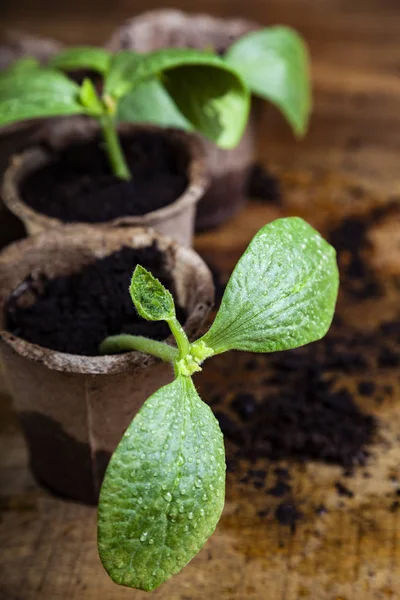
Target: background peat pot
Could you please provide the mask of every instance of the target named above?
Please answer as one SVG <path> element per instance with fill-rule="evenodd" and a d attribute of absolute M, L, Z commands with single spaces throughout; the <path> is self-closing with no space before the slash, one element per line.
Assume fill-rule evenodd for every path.
<path fill-rule="evenodd" d="M 130 49 L 140 52 L 147 52 L 168 47 L 189 47 L 203 50 L 209 47 L 214 49 L 222 55 L 236 39 L 249 32 L 257 30 L 260 26 L 256 23 L 243 19 L 223 19 L 204 14 L 187 14 L 181 11 L 166 9 L 147 12 L 127 21 L 113 34 L 106 47 L 114 52 Z M 220 149 L 213 143 L 201 138 L 206 155 L 207 165 L 211 178 L 211 185 L 197 206 L 196 229 L 201 230 L 216 226 L 224 222 L 240 210 L 246 201 L 246 183 L 255 152 L 255 115 L 252 111 L 244 134 L 238 146 L 231 150 Z"/>
<path fill-rule="evenodd" d="M 96 223 L 96 226 L 106 228 L 121 226 L 142 226 L 151 227 L 187 246 L 191 246 L 193 233 L 196 204 L 203 194 L 207 184 L 206 170 L 203 151 L 201 145 L 196 137 L 182 131 L 137 125 L 124 125 L 119 128 L 120 133 L 129 137 L 137 133 L 156 134 L 176 148 L 177 161 L 182 162 L 182 169 L 187 177 L 188 183 L 182 195 L 170 204 L 143 215 L 131 216 L 126 215 L 107 221 Z M 13 157 L 4 176 L 2 194 L 4 202 L 10 211 L 22 220 L 28 234 L 33 235 L 64 224 L 60 219 L 39 212 L 25 202 L 21 194 L 21 186 L 27 177 L 57 159 L 57 152 L 66 148 L 71 144 L 89 141 L 99 133 L 93 121 L 80 117 L 69 118 L 49 124 L 47 129 L 42 131 L 40 139 L 47 142 L 47 147 L 32 147 L 21 154 Z M 58 202 L 56 196 L 53 202 Z"/>
<path fill-rule="evenodd" d="M 55 40 L 40 37 L 36 37 L 20 32 L 7 32 L 4 41 L 0 46 L 0 71 L 6 69 L 15 61 L 28 55 L 36 58 L 41 62 L 45 62 L 63 48 L 63 44 Z M 28 121 L 13 124 L 0 128 L 0 177 L 2 177 L 12 155 L 23 151 L 35 138 L 44 125 L 40 122 Z M 13 240 L 23 237 L 23 225 L 6 209 L 0 197 L 0 249 Z"/>
<path fill-rule="evenodd" d="M 16 337 L 5 330 L 5 304 L 12 293 L 29 275 L 42 273 L 52 277 L 78 271 L 82 266 L 113 253 L 123 247 L 144 248 L 155 242 L 164 254 L 175 284 L 176 298 L 188 314 L 184 329 L 190 337 L 199 334 L 213 302 L 213 288 L 211 275 L 205 264 L 196 253 L 149 229 L 139 228 L 104 229 L 70 225 L 61 231 L 54 230 L 17 242 L 2 252 L 0 259 L 0 350 L 4 368 L 30 451 L 31 465 L 36 477 L 58 493 L 89 503 L 96 501 L 105 468 L 111 454 L 126 428 L 144 401 L 161 386 L 173 380 L 173 372 L 170 365 L 136 352 L 119 355 L 87 357 L 62 353 L 44 348 Z"/>
<path fill-rule="evenodd" d="M 0 46 L 0 70 L 6 69 L 15 61 L 26 56 L 31 56 L 35 58 L 41 63 L 45 63 L 54 55 L 62 50 L 63 44 L 57 40 L 45 37 L 34 36 L 20 31 L 7 31 Z"/>

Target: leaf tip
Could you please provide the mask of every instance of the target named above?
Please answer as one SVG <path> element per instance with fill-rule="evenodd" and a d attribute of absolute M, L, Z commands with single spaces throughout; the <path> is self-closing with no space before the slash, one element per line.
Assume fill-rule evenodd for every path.
<path fill-rule="evenodd" d="M 148 320 L 169 320 L 175 316 L 175 307 L 173 298 L 170 292 L 164 287 L 162 283 L 141 265 L 137 265 L 133 273 L 129 289 L 131 298 L 140 316 Z"/>

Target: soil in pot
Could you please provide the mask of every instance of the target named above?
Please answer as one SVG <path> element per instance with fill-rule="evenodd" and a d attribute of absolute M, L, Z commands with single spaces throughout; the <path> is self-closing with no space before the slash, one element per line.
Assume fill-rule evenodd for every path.
<path fill-rule="evenodd" d="M 122 181 L 111 173 L 101 140 L 97 139 L 69 146 L 58 152 L 53 162 L 39 169 L 27 177 L 21 185 L 21 192 L 23 200 L 36 211 L 65 222 L 76 222 L 99 223 L 126 216 L 139 216 L 165 207 L 177 200 L 184 192 L 188 185 L 187 169 L 189 158 L 183 148 L 179 151 L 176 144 L 167 138 L 154 132 L 141 131 L 129 136 L 122 135 L 121 140 L 124 152 L 133 176 L 131 181 Z"/>
<path fill-rule="evenodd" d="M 151 272 L 174 294 L 173 281 L 165 263 L 165 257 L 154 243 L 146 248 L 124 248 L 106 257 L 88 265 L 78 272 L 50 279 L 41 274 L 24 282 L 15 292 L 8 302 L 6 309 L 7 329 L 15 335 L 28 341 L 50 349 L 73 354 L 91 356 L 98 354 L 99 345 L 106 336 L 121 333 L 128 333 L 162 340 L 168 337 L 170 332 L 166 322 L 147 322 L 136 313 L 128 292 L 131 275 L 136 265 L 140 264 Z M 186 317 L 185 312 L 177 303 L 177 318 L 183 323 Z"/>

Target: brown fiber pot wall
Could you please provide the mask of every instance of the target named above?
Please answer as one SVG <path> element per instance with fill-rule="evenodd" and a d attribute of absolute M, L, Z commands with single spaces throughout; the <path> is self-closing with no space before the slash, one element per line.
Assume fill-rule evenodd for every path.
<path fill-rule="evenodd" d="M 146 247 L 155 240 L 160 250 L 164 252 L 175 283 L 176 294 L 181 305 L 186 308 L 188 317 L 184 327 L 190 338 L 201 331 L 213 301 L 213 287 L 211 274 L 201 258 L 193 251 L 150 229 L 142 228 L 104 229 L 74 225 L 58 230 L 54 230 L 14 243 L 0 254 L 0 353 L 4 369 L 29 448 L 32 469 L 39 480 L 58 493 L 82 501 L 92 503 L 96 501 L 106 465 L 124 431 L 145 400 L 161 386 L 173 380 L 173 371 L 171 366 L 151 357 L 135 352 L 112 356 L 86 357 L 56 352 L 25 341 L 5 331 L 4 308 L 10 294 L 28 277 L 44 273 L 51 277 L 76 271 L 84 265 L 118 250 L 123 246 Z"/>
<path fill-rule="evenodd" d="M 127 226 L 151 227 L 187 246 L 192 245 L 196 205 L 207 187 L 207 176 L 203 149 L 195 136 L 172 129 L 164 129 L 150 126 L 124 125 L 119 128 L 121 132 L 128 133 L 143 130 L 157 131 L 161 136 L 166 136 L 176 144 L 177 152 L 182 152 L 189 158 L 187 173 L 189 183 L 184 193 L 171 204 L 141 216 L 126 216 L 106 222 L 96 223 L 96 227 L 105 228 Z M 59 149 L 79 140 L 87 139 L 98 134 L 98 129 L 92 120 L 77 117 L 59 120 L 43 131 L 40 137 L 41 141 L 45 140 L 53 151 L 38 147 L 32 148 L 19 155 L 13 157 L 5 173 L 2 188 L 2 195 L 4 203 L 11 212 L 22 220 L 29 236 L 65 224 L 61 221 L 36 211 L 25 203 L 20 194 L 20 184 L 26 176 L 54 159 L 54 152 Z"/>
<path fill-rule="evenodd" d="M 187 14 L 181 11 L 168 9 L 147 12 L 125 22 L 113 35 L 106 45 L 113 52 L 125 49 L 132 49 L 142 53 L 167 47 L 189 47 L 203 49 L 211 46 L 220 52 L 225 51 L 234 40 L 243 35 L 260 27 L 256 23 L 242 19 L 222 19 L 203 14 Z M 255 147 L 255 115 L 250 113 L 249 122 L 239 146 L 232 150 L 222 150 L 206 140 L 201 140 L 206 154 L 208 171 L 211 177 L 211 185 L 197 206 L 196 229 L 201 230 L 219 225 L 232 216 L 242 208 L 246 201 L 245 191 L 249 168 L 254 159 Z"/>
<path fill-rule="evenodd" d="M 12 155 L 25 149 L 36 132 L 37 126 L 33 125 L 27 126 L 19 128 L 0 128 L 0 181 Z M 20 220 L 7 209 L 0 196 L 0 249 L 11 242 L 24 236 L 24 227 Z"/>

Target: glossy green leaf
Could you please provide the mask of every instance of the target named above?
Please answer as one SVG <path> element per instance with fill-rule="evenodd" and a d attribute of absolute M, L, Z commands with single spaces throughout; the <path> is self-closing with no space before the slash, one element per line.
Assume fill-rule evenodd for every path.
<path fill-rule="evenodd" d="M 48 62 L 51 67 L 67 71 L 86 70 L 95 71 L 104 74 L 110 69 L 112 54 L 103 48 L 87 46 L 69 48 L 59 53 Z"/>
<path fill-rule="evenodd" d="M 114 98 L 118 100 L 120 99 L 140 83 L 140 81 L 137 76 L 138 67 L 144 56 L 133 51 L 122 51 L 112 57 L 109 71 L 105 79 L 104 86 L 104 92 Z"/>
<path fill-rule="evenodd" d="M 115 58 L 105 84 L 105 92 L 116 98 L 120 98 L 142 82 L 162 75 L 162 83 L 183 117 L 198 131 L 223 148 L 232 148 L 239 142 L 247 122 L 250 103 L 250 96 L 248 88 L 238 73 L 220 58 L 214 54 L 190 49 L 171 48 L 143 55 L 127 52 L 120 53 Z M 153 100 L 149 97 L 149 104 Z"/>
<path fill-rule="evenodd" d="M 189 131 L 193 129 L 189 122 L 182 115 L 165 89 L 160 81 L 155 79 L 143 82 L 121 99 L 117 111 L 117 118 L 119 122 L 128 122 L 147 123 L 157 125 L 163 127 L 174 127 Z"/>
<path fill-rule="evenodd" d="M 10 73 L 5 73 L 0 76 L 0 126 L 18 121 L 28 119 L 87 113 L 87 109 L 79 103 L 80 87 L 61 73 L 54 70 L 34 68 Z"/>
<path fill-rule="evenodd" d="M 319 339 L 325 335 L 332 321 L 338 290 L 338 273 L 335 250 L 313 228 L 300 218 L 292 217 L 277 220 L 263 227 L 256 235 L 234 269 L 225 291 L 219 311 L 210 329 L 201 340 L 218 354 L 231 349 L 259 352 L 269 352 L 294 348 Z"/>
<path fill-rule="evenodd" d="M 130 294 L 133 302 L 140 316 L 148 320 L 167 320 L 172 319 L 175 315 L 175 309 L 173 297 L 169 291 L 149 272 L 138 264 L 132 276 L 130 287 Z"/>
<path fill-rule="evenodd" d="M 14 62 L 6 71 L 7 75 L 25 72 L 33 69 L 40 68 L 40 64 L 38 60 L 32 57 L 24 57 Z"/>
<path fill-rule="evenodd" d="M 102 563 L 113 580 L 119 584 L 151 591 L 183 568 L 198 552 L 215 529 L 223 509 L 225 486 L 225 467 L 223 438 L 217 421 L 208 406 L 200 399 L 190 377 L 180 377 L 172 383 L 162 388 L 149 398 L 127 430 L 111 459 L 102 485 L 98 514 L 98 546 Z"/>
<path fill-rule="evenodd" d="M 198 66 L 194 68 L 190 66 L 184 66 L 167 72 L 164 77 L 163 84 L 180 111 L 197 131 L 220 147 L 226 149 L 232 149 L 239 143 L 248 120 L 250 97 L 248 91 L 230 72 L 205 66 Z"/>
<path fill-rule="evenodd" d="M 225 59 L 240 72 L 254 94 L 272 102 L 281 110 L 297 135 L 302 136 L 306 133 L 311 106 L 311 87 L 309 71 L 309 57 L 306 45 L 302 37 L 295 30 L 282 26 L 276 26 L 249 33 L 238 40 L 228 49 Z"/>

